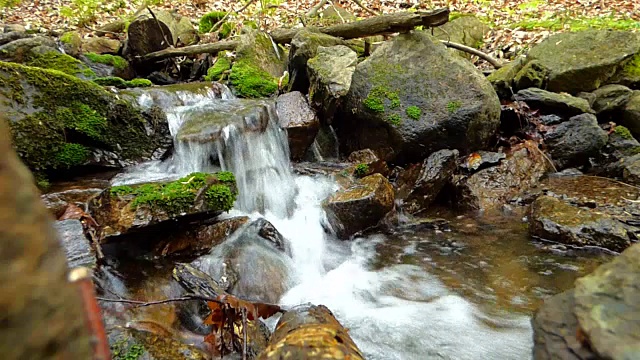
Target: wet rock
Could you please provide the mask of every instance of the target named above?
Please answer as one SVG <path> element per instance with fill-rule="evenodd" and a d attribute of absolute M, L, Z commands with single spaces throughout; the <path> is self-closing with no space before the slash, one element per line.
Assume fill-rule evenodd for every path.
<path fill-rule="evenodd" d="M 314 111 L 310 107 L 302 93 L 295 91 L 278 96 L 276 103 L 276 108 L 280 125 L 283 128 L 287 130 L 291 155 L 292 160 L 301 160 L 313 142 L 319 129 L 319 121 Z"/>
<path fill-rule="evenodd" d="M 82 44 L 82 49 L 84 53 L 107 54 L 118 54 L 122 44 L 121 44 L 119 40 L 111 39 L 104 37 L 93 37 L 91 38 L 83 39 Z"/>
<path fill-rule="evenodd" d="M 586 360 L 597 359 L 597 355 L 590 350 L 588 346 L 584 345 L 581 340 L 577 338 L 579 326 L 577 319 L 573 312 L 575 305 L 574 289 L 573 289 L 548 298 L 535 314 L 532 321 L 534 336 L 534 341 L 533 356 L 535 360 L 549 360 L 556 359 L 579 360 Z"/>
<path fill-rule="evenodd" d="M 217 220 L 212 224 L 207 224 L 199 225 L 185 229 L 181 229 L 176 232 L 171 233 L 162 239 L 155 248 L 155 253 L 162 256 L 175 255 L 192 255 L 208 253 L 212 248 L 221 243 L 229 236 L 250 220 L 245 216 L 240 216 L 227 219 Z"/>
<path fill-rule="evenodd" d="M 330 358 L 335 359 L 364 359 L 362 354 L 345 329 L 337 320 L 328 308 L 322 305 L 303 304 L 295 307 L 286 312 L 279 320 L 268 347 L 257 358 L 261 360 L 278 359 L 288 358 L 293 359 L 310 359 L 317 360 Z"/>
<path fill-rule="evenodd" d="M 470 172 L 474 172 L 495 165 L 499 164 L 503 159 L 506 159 L 506 154 L 502 152 L 479 151 L 468 156 L 466 161 L 461 164 L 460 167 Z"/>
<path fill-rule="evenodd" d="M 640 91 L 634 91 L 628 101 L 623 110 L 623 116 L 622 114 L 621 124 L 627 127 L 635 137 L 640 137 Z"/>
<path fill-rule="evenodd" d="M 441 43 L 422 31 L 400 35 L 376 49 L 371 56 L 357 65 L 349 92 L 334 121 L 343 153 L 347 153 L 366 148 L 386 155 L 383 160 L 396 162 L 400 164 L 421 161 L 430 154 L 441 149 L 475 150 L 486 146 L 497 130 L 500 120 L 500 106 L 498 98 L 490 84 L 483 75 L 467 61 L 449 53 Z"/>
<path fill-rule="evenodd" d="M 104 190 L 100 188 L 89 188 L 85 189 L 72 189 L 59 192 L 50 193 L 40 196 L 45 205 L 53 214 L 58 219 L 65 211 L 68 205 L 72 204 L 76 205 L 81 204 L 83 208 L 89 200 L 98 195 Z"/>
<path fill-rule="evenodd" d="M 549 115 L 544 115 L 540 116 L 540 122 L 544 125 L 557 125 L 565 121 L 566 119 L 560 116 L 552 114 L 547 114 Z"/>
<path fill-rule="evenodd" d="M 374 174 L 363 178 L 347 189 L 339 191 L 326 199 L 323 205 L 333 229 L 339 238 L 344 239 L 348 239 L 356 233 L 376 225 L 394 206 L 394 191 L 387 179 L 379 174 Z"/>
<path fill-rule="evenodd" d="M 316 109 L 325 123 L 330 124 L 337 109 L 343 98 L 348 92 L 351 86 L 352 77 L 357 63 L 357 56 L 356 52 L 345 46 L 341 45 L 329 47 L 320 46 L 317 50 L 317 55 L 307 61 L 307 70 L 310 84 L 309 91 L 310 104 Z"/>
<path fill-rule="evenodd" d="M 235 202 L 236 194 L 235 178 L 228 171 L 214 174 L 194 173 L 172 182 L 166 183 L 153 183 L 112 187 L 105 190 L 97 197 L 91 200 L 89 204 L 89 209 L 94 218 L 103 228 L 106 243 L 114 237 L 136 231 L 171 220 L 187 220 L 195 218 L 209 218 L 224 211 L 229 211 Z"/>
<path fill-rule="evenodd" d="M 236 296 L 254 301 L 273 303 L 277 303 L 282 295 L 287 291 L 292 284 L 291 273 L 292 261 L 287 254 L 290 250 L 285 240 L 272 224 L 264 219 L 259 219 L 241 228 L 221 244 L 215 247 L 211 253 L 196 260 L 191 264 L 196 268 L 219 280 L 220 285 L 228 292 Z"/>
<path fill-rule="evenodd" d="M 531 206 L 530 223 L 529 229 L 532 236 L 565 244 L 577 246 L 594 246 L 609 249 L 615 251 L 621 251 L 630 245 L 629 234 L 624 225 L 608 215 L 590 209 L 574 207 L 556 198 L 544 195 L 537 198 Z"/>
<path fill-rule="evenodd" d="M 457 190 L 456 201 L 458 205 L 464 208 L 476 210 L 493 210 L 498 209 L 516 195 L 538 184 L 548 168 L 548 163 L 537 148 L 536 143 L 525 142 L 525 143 L 517 145 L 508 152 L 506 159 L 502 160 L 500 164 L 477 172 L 467 177 L 459 176 L 454 181 Z"/>
<path fill-rule="evenodd" d="M 516 100 L 526 102 L 532 109 L 539 109 L 544 113 L 552 113 L 562 115 L 568 117 L 585 113 L 594 113 L 594 111 L 590 108 L 587 100 L 566 94 L 560 94 L 547 91 L 537 88 L 527 88 L 529 89 L 520 90 L 515 96 Z"/>
<path fill-rule="evenodd" d="M 594 91 L 595 99 L 592 107 L 598 115 L 622 109 L 631 97 L 632 90 L 623 85 L 606 85 Z"/>
<path fill-rule="evenodd" d="M 91 246 L 89 241 L 84 234 L 83 225 L 79 220 L 62 220 L 54 223 L 55 228 L 66 252 L 67 262 L 70 269 L 81 266 L 82 266 L 94 269 L 96 265 L 96 259 L 95 254 Z"/>
<path fill-rule="evenodd" d="M 546 79 L 544 87 L 548 91 L 575 93 L 582 91 L 592 91 L 603 85 L 611 83 L 619 83 L 625 85 L 630 81 L 633 59 L 631 55 L 640 53 L 640 42 L 637 34 L 625 31 L 593 30 L 573 32 L 552 35 L 531 49 L 527 55 L 527 61 L 537 61 L 541 69 L 539 76 Z"/>
<path fill-rule="evenodd" d="M 622 176 L 624 181 L 631 184 L 640 186 L 640 154 L 638 154 L 633 156 L 627 157 L 622 160 Z"/>
<path fill-rule="evenodd" d="M 434 36 L 441 40 L 449 41 L 465 45 L 474 48 L 479 48 L 483 43 L 484 35 L 489 31 L 489 27 L 473 15 L 464 15 L 466 16 L 461 16 L 441 26 L 434 28 Z M 460 56 L 470 59 L 471 55 L 467 53 L 453 49 L 449 50 Z"/>
<path fill-rule="evenodd" d="M 580 327 L 586 336 L 591 347 L 601 358 L 620 360 L 636 358 L 640 352 L 640 323 L 638 319 L 640 315 L 640 305 L 637 300 L 640 296 L 640 285 L 638 281 L 640 277 L 640 245 L 634 245 L 610 262 L 600 266 L 593 273 L 576 280 L 574 313 L 578 320 Z"/>
<path fill-rule="evenodd" d="M 173 360 L 177 359 L 192 360 L 207 360 L 212 358 L 207 352 L 192 345 L 188 345 L 172 337 L 168 331 L 163 329 L 158 330 L 148 323 L 136 330 L 137 324 L 133 324 L 131 328 L 123 328 L 112 331 L 109 335 L 109 340 L 111 351 L 115 359 L 134 359 L 157 360 Z"/>
<path fill-rule="evenodd" d="M 307 64 L 308 60 L 316 56 L 319 47 L 329 47 L 344 44 L 344 41 L 338 38 L 315 31 L 309 28 L 304 28 L 295 35 L 291 42 L 291 47 L 289 53 L 289 63 L 288 67 L 289 75 L 289 91 L 299 91 L 307 94 L 310 85 L 307 73 Z"/>
<path fill-rule="evenodd" d="M 606 132 L 599 127 L 596 117 L 590 113 L 571 117 L 570 120 L 562 123 L 545 135 L 544 140 L 549 153 L 558 168 L 563 169 L 567 167 L 578 167 L 587 164 L 589 158 L 597 155 L 599 151 L 607 142 L 608 138 Z"/>
<path fill-rule="evenodd" d="M 365 149 L 351 153 L 347 160 L 358 165 L 350 167 L 348 171 L 353 174 L 359 177 L 367 176 L 375 173 L 379 173 L 386 177 L 390 173 L 386 162 L 382 160 L 370 149 Z"/>
<path fill-rule="evenodd" d="M 409 187 L 405 186 L 400 189 L 396 197 L 403 200 L 403 210 L 410 214 L 415 214 L 426 210 L 451 178 L 457 166 L 457 158 L 459 154 L 457 150 L 441 150 L 432 154 L 423 162 L 415 180 Z"/>

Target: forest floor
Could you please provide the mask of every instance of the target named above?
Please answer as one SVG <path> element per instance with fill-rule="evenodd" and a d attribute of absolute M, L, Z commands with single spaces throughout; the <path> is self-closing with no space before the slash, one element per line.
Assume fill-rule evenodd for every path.
<path fill-rule="evenodd" d="M 371 17 L 373 13 L 392 13 L 409 9 L 426 10 L 447 6 L 455 13 L 474 14 L 489 25 L 491 29 L 486 35 L 482 50 L 498 58 L 510 59 L 551 34 L 562 31 L 578 30 L 590 28 L 640 31 L 640 1 L 636 0 L 441 0 L 426 1 L 406 0 L 335 0 L 334 4 L 342 7 L 360 18 Z M 118 19 L 125 19 L 151 2 L 153 7 L 173 10 L 195 21 L 208 12 L 215 11 L 238 10 L 246 2 L 235 0 L 0 0 L 0 7 L 6 1 L 21 1 L 18 5 L 0 9 L 0 23 L 15 23 L 26 25 L 28 29 L 47 31 L 60 31 L 79 28 L 89 34 L 88 28 L 95 28 Z M 319 0 L 256 0 L 241 13 L 235 13 L 233 17 L 238 20 L 259 19 L 262 28 L 267 30 L 282 26 L 302 26 L 299 19 L 317 4 Z M 330 1 L 324 8 L 332 6 Z M 366 11 L 359 3 L 370 10 Z"/>

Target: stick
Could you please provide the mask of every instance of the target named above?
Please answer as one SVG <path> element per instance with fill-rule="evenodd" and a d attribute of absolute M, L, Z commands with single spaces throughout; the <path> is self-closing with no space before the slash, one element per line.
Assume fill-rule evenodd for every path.
<path fill-rule="evenodd" d="M 485 60 L 497 69 L 501 68 L 504 65 L 500 61 L 485 53 L 474 48 L 469 47 L 464 45 L 452 42 L 445 40 L 440 40 L 445 46 L 466 52 L 479 57 Z"/>
<path fill-rule="evenodd" d="M 318 11 L 326 4 L 328 0 L 320 0 L 316 5 L 312 7 L 308 13 L 305 15 L 310 18 L 311 18 L 316 16 Z"/>
<path fill-rule="evenodd" d="M 243 7 L 236 11 L 231 11 L 226 13 L 223 17 L 223 18 L 214 24 L 209 32 L 213 32 L 213 31 L 217 30 L 218 27 L 221 26 L 228 16 L 233 12 L 237 14 L 243 11 L 256 1 L 257 0 L 249 0 Z"/>
<path fill-rule="evenodd" d="M 174 302 L 178 302 L 196 300 L 201 300 L 210 302 L 214 302 L 219 304 L 224 305 L 225 303 L 219 300 L 213 298 L 195 295 L 187 295 L 177 298 L 171 298 L 162 300 L 152 301 L 143 301 L 124 299 L 112 299 L 100 297 L 96 297 L 97 300 L 105 302 L 121 303 L 138 305 L 140 307 L 144 307 L 169 303 Z"/>
<path fill-rule="evenodd" d="M 375 16 L 381 15 L 377 13 L 363 5 L 361 1 L 359 0 L 352 0 L 354 3 L 363 9 L 367 12 Z"/>

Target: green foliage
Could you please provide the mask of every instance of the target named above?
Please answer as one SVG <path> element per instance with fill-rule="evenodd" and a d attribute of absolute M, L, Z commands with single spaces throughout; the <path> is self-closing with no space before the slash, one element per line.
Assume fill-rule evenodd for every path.
<path fill-rule="evenodd" d="M 579 31 L 591 29 L 626 30 L 635 30 L 640 29 L 640 22 L 632 19 L 619 19 L 612 16 L 607 16 L 591 18 L 587 17 L 576 17 L 570 14 L 556 13 L 543 14 L 542 18 L 538 13 L 532 13 L 530 16 L 518 22 L 512 24 L 510 28 L 521 28 L 528 31 L 536 29 L 545 29 L 555 31 L 566 29 L 573 31 Z"/>
<path fill-rule="evenodd" d="M 127 68 L 129 64 L 125 59 L 119 56 L 114 55 L 106 54 L 86 53 L 85 56 L 91 61 L 95 63 L 99 63 L 108 65 L 113 67 L 119 70 L 123 70 Z"/>
<path fill-rule="evenodd" d="M 94 72 L 80 61 L 68 55 L 52 51 L 50 51 L 43 54 L 34 54 L 29 57 L 25 64 L 29 66 L 37 67 L 45 69 L 51 69 L 60 71 L 67 74 L 76 76 L 79 75 L 83 75 L 87 77 L 94 77 L 96 76 Z"/>
<path fill-rule="evenodd" d="M 43 174 L 39 173 L 34 173 L 34 175 L 37 187 L 42 191 L 45 191 L 49 189 L 51 185 L 49 181 Z"/>
<path fill-rule="evenodd" d="M 60 167 L 70 168 L 74 166 L 82 165 L 86 161 L 90 154 L 90 151 L 85 147 L 83 145 L 71 143 L 67 143 L 62 146 L 59 152 L 57 152 L 56 156 Z"/>
<path fill-rule="evenodd" d="M 254 65 L 247 59 L 240 59 L 233 64 L 231 73 L 229 79 L 231 84 L 235 89 L 240 97 L 249 98 L 254 98 L 267 97 L 278 91 L 278 82 L 270 74 Z"/>
<path fill-rule="evenodd" d="M 138 78 L 128 81 L 118 77 L 102 77 L 91 80 L 101 86 L 113 86 L 119 88 L 151 87 L 153 82 L 147 79 L 142 79 Z"/>
<path fill-rule="evenodd" d="M 361 178 L 365 176 L 369 173 L 369 166 L 366 164 L 363 163 L 359 164 L 355 167 L 354 174 L 356 177 Z"/>
<path fill-rule="evenodd" d="M 213 26 L 225 17 L 227 13 L 220 11 L 213 11 L 215 12 L 210 12 L 202 16 L 199 22 L 199 33 L 207 33 L 211 31 Z"/>
<path fill-rule="evenodd" d="M 419 120 L 422 114 L 422 113 L 421 109 L 416 106 L 410 106 L 406 109 L 406 113 L 408 117 L 414 120 Z"/>
<path fill-rule="evenodd" d="M 455 113 L 462 105 L 461 101 L 455 100 L 457 101 L 451 101 L 447 103 L 446 107 L 448 112 L 451 113 Z"/>
<path fill-rule="evenodd" d="M 232 65 L 230 59 L 226 56 L 226 52 L 218 53 L 218 57 L 214 65 L 208 69 L 207 74 L 205 77 L 205 81 L 216 81 L 220 79 L 224 72 L 230 69 Z"/>
<path fill-rule="evenodd" d="M 387 116 L 386 120 L 391 124 L 397 126 L 399 126 L 402 122 L 400 115 L 396 114 L 391 114 Z"/>
<path fill-rule="evenodd" d="M 389 109 L 397 109 L 400 105 L 400 100 L 399 95 L 395 92 L 390 91 L 390 90 L 383 86 L 375 86 L 369 93 L 367 97 L 363 102 L 366 108 L 372 111 L 377 112 L 384 112 L 385 99 L 389 100 Z"/>
<path fill-rule="evenodd" d="M 71 31 L 67 31 L 69 32 L 65 32 L 60 38 L 60 41 L 65 44 L 72 44 L 74 41 L 75 36 L 76 38 L 76 33 L 75 33 Z"/>

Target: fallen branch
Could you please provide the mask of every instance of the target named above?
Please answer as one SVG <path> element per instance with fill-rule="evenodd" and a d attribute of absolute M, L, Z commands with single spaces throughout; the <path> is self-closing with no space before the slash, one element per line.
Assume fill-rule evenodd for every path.
<path fill-rule="evenodd" d="M 449 8 L 443 8 L 428 12 L 406 12 L 384 15 L 348 23 L 319 28 L 318 31 L 329 35 L 346 39 L 351 39 L 400 32 L 406 32 L 418 26 L 433 27 L 445 24 L 449 17 Z M 221 51 L 235 49 L 239 43 L 233 39 L 214 43 L 165 49 L 136 58 L 143 62 L 160 60 L 176 56 L 194 55 L 204 53 L 214 54 Z M 293 38 L 301 29 L 277 29 L 270 33 L 271 36 L 276 43 L 290 43 Z"/>
<path fill-rule="evenodd" d="M 145 307 L 155 305 L 165 304 L 175 302 L 181 302 L 186 301 L 199 300 L 218 303 L 219 304 L 226 304 L 221 301 L 214 298 L 202 296 L 194 295 L 187 295 L 177 298 L 171 298 L 162 300 L 150 301 L 142 301 L 126 299 L 112 299 L 100 297 L 95 297 L 99 301 L 117 303 L 132 304 L 136 305 L 140 307 Z"/>
<path fill-rule="evenodd" d="M 485 60 L 497 69 L 501 68 L 504 65 L 500 61 L 485 53 L 479 50 L 457 43 L 451 42 L 447 40 L 440 40 L 445 46 L 466 52 L 470 54 L 475 55 Z"/>
<path fill-rule="evenodd" d="M 352 2 L 353 2 L 361 8 L 367 12 L 375 16 L 381 15 L 370 9 L 365 6 L 364 5 L 360 0 L 352 0 Z"/>
<path fill-rule="evenodd" d="M 308 13 L 306 15 L 308 18 L 312 18 L 316 16 L 319 10 L 326 4 L 328 0 L 320 0 L 316 5 L 312 7 Z"/>

